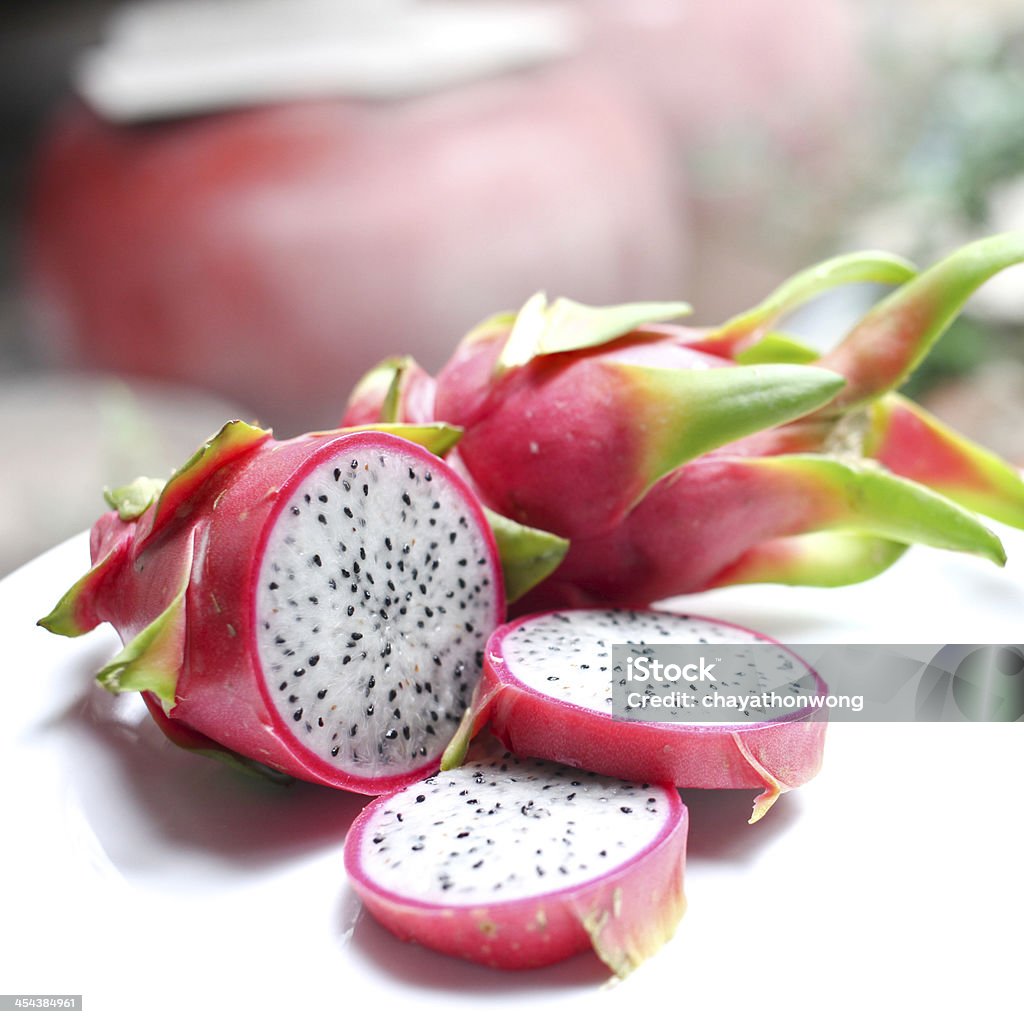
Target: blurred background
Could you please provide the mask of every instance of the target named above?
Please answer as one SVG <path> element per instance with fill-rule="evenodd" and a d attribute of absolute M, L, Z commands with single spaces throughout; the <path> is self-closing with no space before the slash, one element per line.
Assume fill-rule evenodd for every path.
<path fill-rule="evenodd" d="M 641 299 L 688 299 L 698 322 L 713 323 L 754 303 L 786 276 L 812 261 L 855 247 L 886 248 L 924 263 L 979 234 L 1024 227 L 1024 5 L 1010 1 L 734 0 L 720 5 L 689 0 L 171 0 L 117 4 L 103 0 L 34 0 L 5 7 L 0 62 L 0 574 L 90 523 L 101 510 L 100 488 L 142 474 L 165 475 L 230 415 L 256 418 L 282 435 L 336 425 L 352 384 L 378 358 L 408 351 L 434 372 L 463 333 L 493 311 L 518 307 L 536 289 L 596 304 Z M 907 389 L 977 440 L 1024 464 L 1024 279 L 1011 270 L 987 285 Z M 799 330 L 826 346 L 874 295 L 852 287 L 800 313 Z"/>

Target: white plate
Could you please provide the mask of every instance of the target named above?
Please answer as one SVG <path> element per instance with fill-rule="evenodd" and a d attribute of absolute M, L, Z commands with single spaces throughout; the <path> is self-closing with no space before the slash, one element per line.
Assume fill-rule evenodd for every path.
<path fill-rule="evenodd" d="M 0 583 L 0 611 L 7 663 L 0 686 L 0 741 L 4 786 L 0 882 L 0 992 L 83 994 L 86 1019 L 108 1022 L 149 1020 L 263 1020 L 277 1014 L 301 1022 L 389 1018 L 421 1022 L 477 1012 L 489 1023 L 544 1010 L 589 1019 L 627 1013 L 686 1020 L 816 1021 L 849 1018 L 1006 1020 L 1019 1011 L 1020 923 L 1024 919 L 1020 795 L 1024 772 L 1021 725 L 833 725 L 821 776 L 801 791 L 785 796 L 761 824 L 746 826 L 751 793 L 686 793 L 692 816 L 688 882 L 689 910 L 674 941 L 623 984 L 605 985 L 606 973 L 589 954 L 543 971 L 508 974 L 453 961 L 395 940 L 361 912 L 345 881 L 340 852 L 347 826 L 366 799 L 309 785 L 275 788 L 174 748 L 157 732 L 134 695 L 113 698 L 91 683 L 91 675 L 116 647 L 107 627 L 77 642 L 50 636 L 32 624 L 88 564 L 85 537 L 75 537 Z M 1024 537 L 1002 528 L 1012 560 L 1003 571 L 968 557 L 916 549 L 883 578 L 855 588 L 824 592 L 755 586 L 688 598 L 687 609 L 730 618 L 788 641 L 1020 642 L 1024 605 Z"/>

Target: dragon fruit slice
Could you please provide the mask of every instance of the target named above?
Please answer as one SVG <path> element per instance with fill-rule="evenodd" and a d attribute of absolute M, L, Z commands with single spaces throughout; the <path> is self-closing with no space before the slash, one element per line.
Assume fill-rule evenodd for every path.
<path fill-rule="evenodd" d="M 683 882 L 688 816 L 673 787 L 625 782 L 541 761 L 523 761 L 505 752 L 483 757 L 371 803 L 355 821 L 346 841 L 345 862 L 352 884 L 373 916 L 399 937 L 454 956 L 501 968 L 538 967 L 556 962 L 590 947 L 617 974 L 623 977 L 670 938 L 685 909 Z"/>
<path fill-rule="evenodd" d="M 772 644 L 772 656 L 754 679 L 689 683 L 696 698 L 716 692 L 757 695 L 784 688 L 787 694 L 827 695 L 824 682 L 792 652 L 764 636 L 738 626 L 706 618 L 652 611 L 606 609 L 551 612 L 519 618 L 496 631 L 487 646 L 483 679 L 458 734 L 446 752 L 441 767 L 452 767 L 462 760 L 471 737 L 487 723 L 500 742 L 520 756 L 541 757 L 604 774 L 683 787 L 714 789 L 764 788 L 755 801 L 751 823 L 763 817 L 781 793 L 806 783 L 819 771 L 828 713 L 822 707 L 786 712 L 751 708 L 745 724 L 722 722 L 705 710 L 702 720 L 690 712 L 671 712 L 684 717 L 672 722 L 627 721 L 612 715 L 613 687 L 626 685 L 613 671 L 612 644 L 622 643 L 641 648 L 650 644 Z"/>
<path fill-rule="evenodd" d="M 115 507 L 94 526 L 91 539 L 93 568 L 40 624 L 70 637 L 110 621 L 125 646 L 97 675 L 111 691 L 142 691 L 160 727 L 176 742 L 220 756 L 235 755 L 294 777 L 366 793 L 386 792 L 434 771 L 478 680 L 486 638 L 505 615 L 502 577 L 493 537 L 478 503 L 458 476 L 420 444 L 379 430 L 330 432 L 277 441 L 266 431 L 232 421 L 165 484 L 147 480 L 107 496 Z M 388 427 L 445 450 L 458 433 L 439 427 Z"/>

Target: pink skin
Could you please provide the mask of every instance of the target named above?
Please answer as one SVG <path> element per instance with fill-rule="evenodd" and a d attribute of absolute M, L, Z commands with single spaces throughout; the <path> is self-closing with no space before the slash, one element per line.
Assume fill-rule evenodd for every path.
<path fill-rule="evenodd" d="M 563 602 L 574 606 L 627 604 L 643 605 L 681 593 L 694 592 L 713 586 L 717 577 L 746 552 L 760 542 L 800 533 L 812 526 L 826 523 L 836 513 L 832 498 L 814 478 L 776 475 L 764 468 L 727 458 L 701 457 L 660 481 L 621 524 L 599 536 L 573 539 L 566 558 L 553 575 L 528 594 L 517 611 L 556 607 Z"/>
<path fill-rule="evenodd" d="M 464 484 L 438 459 L 416 445 L 393 436 L 371 432 L 332 438 L 308 436 L 280 442 L 268 439 L 253 451 L 221 468 L 186 497 L 187 512 L 153 533 L 149 532 L 158 508 L 154 504 L 136 523 L 122 524 L 111 511 L 93 527 L 93 561 L 115 542 L 117 559 L 102 584 L 87 598 L 81 621 L 110 621 L 126 644 L 166 607 L 180 587 L 190 548 L 195 552 L 186 596 L 185 639 L 174 704 L 166 717 L 242 755 L 297 778 L 368 794 L 391 791 L 430 774 L 437 769 L 437 759 L 401 776 L 367 777 L 352 775 L 315 756 L 297 742 L 273 705 L 256 651 L 256 581 L 271 528 L 290 503 L 292 493 L 316 465 L 335 458 L 385 450 L 416 455 L 436 474 L 446 474 L 463 494 L 478 527 L 488 539 L 494 580 L 500 580 L 498 556 L 481 511 Z M 504 607 L 495 607 L 495 625 L 504 618 Z"/>
<path fill-rule="evenodd" d="M 781 792 L 803 785 L 817 774 L 820 767 L 827 721 L 827 711 L 798 711 L 768 724 L 756 723 L 717 726 L 627 722 L 547 696 L 521 683 L 506 666 L 501 647 L 506 636 L 537 616 L 525 616 L 498 629 L 489 642 L 485 658 L 484 678 L 474 698 L 474 733 L 487 724 L 503 745 L 521 757 L 541 757 L 610 776 L 701 789 L 766 789 L 755 805 L 755 821 L 764 814 Z M 821 677 L 806 666 L 817 682 L 817 693 L 828 694 Z M 773 639 L 749 630 L 752 640 L 777 644 Z M 729 625 L 713 619 L 704 619 L 711 624 Z"/>
<path fill-rule="evenodd" d="M 354 822 L 346 841 L 345 864 L 351 883 L 371 914 L 385 927 L 405 941 L 413 941 L 446 954 L 497 968 L 520 969 L 548 966 L 590 948 L 593 943 L 581 920 L 595 908 L 620 906 L 621 916 L 610 915 L 604 936 L 611 944 L 628 942 L 628 935 L 650 928 L 651 894 L 681 893 L 686 849 L 688 813 L 674 788 L 665 788 L 671 811 L 658 837 L 645 849 L 604 876 L 571 888 L 508 902 L 455 907 L 404 899 L 377 886 L 364 872 L 360 857 L 362 837 L 385 798 L 366 807 Z M 538 914 L 546 923 L 542 930 L 538 925 Z"/>
<path fill-rule="evenodd" d="M 678 328 L 657 326 L 633 333 L 620 340 L 583 353 L 548 355 L 494 378 L 492 369 L 508 335 L 504 332 L 463 347 L 439 375 L 435 409 L 437 417 L 465 428 L 458 451 L 486 502 L 497 511 L 525 523 L 575 539 L 599 533 L 624 516 L 643 488 L 637 468 L 644 460 L 645 435 L 637 427 L 631 400 L 641 401 L 641 396 L 628 394 L 616 367 L 622 363 L 685 369 L 709 368 L 729 365 L 727 361 L 692 350 L 684 345 L 691 333 Z"/>

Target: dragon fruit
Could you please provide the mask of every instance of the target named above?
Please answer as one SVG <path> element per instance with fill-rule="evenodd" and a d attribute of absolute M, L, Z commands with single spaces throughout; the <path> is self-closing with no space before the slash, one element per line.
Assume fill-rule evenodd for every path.
<path fill-rule="evenodd" d="M 277 442 L 269 432 L 233 420 L 167 482 L 143 480 L 107 495 L 114 509 L 97 522 L 90 537 L 93 567 L 40 623 L 54 633 L 76 636 L 109 621 L 125 646 L 98 674 L 100 683 L 111 691 L 140 691 L 165 734 L 183 746 L 323 784 L 371 794 L 389 791 L 435 771 L 479 678 L 485 642 L 506 611 L 499 557 L 482 509 L 460 478 L 416 440 L 444 452 L 458 434 L 442 425 L 336 431 Z"/>
<path fill-rule="evenodd" d="M 410 355 L 384 359 L 364 375 L 352 390 L 340 427 L 350 427 L 371 423 L 426 423 L 432 420 L 437 382 Z"/>
<path fill-rule="evenodd" d="M 548 965 L 591 947 L 617 975 L 625 975 L 671 936 L 685 908 L 683 880 L 688 817 L 673 787 L 624 782 L 539 761 L 522 761 L 505 752 L 490 754 L 372 802 L 357 818 L 346 839 L 345 862 L 351 882 L 372 915 L 395 935 L 445 953 L 504 969 Z"/>
<path fill-rule="evenodd" d="M 746 581 L 832 586 L 862 581 L 886 569 L 914 542 L 974 553 L 1001 564 L 1006 556 L 998 539 L 972 511 L 1024 528 L 1024 484 L 1016 470 L 891 391 L 905 380 L 974 290 L 999 270 L 1024 260 L 1024 234 L 1009 234 L 973 242 L 922 273 L 897 257 L 871 252 L 838 257 L 796 275 L 758 306 L 714 329 L 691 329 L 655 321 L 685 314 L 686 305 L 649 303 L 597 309 L 535 295 L 518 314 L 498 314 L 469 334 L 439 376 L 433 414 L 465 428 L 456 453 L 482 501 L 510 519 L 566 537 L 571 543 L 565 560 L 519 609 L 596 604 L 642 604 L 677 594 Z M 780 317 L 831 286 L 869 280 L 896 287 L 824 357 L 774 330 Z"/>
<path fill-rule="evenodd" d="M 751 824 L 762 818 L 782 793 L 811 780 L 820 768 L 828 711 L 812 704 L 791 712 L 749 705 L 743 724 L 723 721 L 705 709 L 671 712 L 674 722 L 629 721 L 612 715 L 613 688 L 626 686 L 625 677 L 616 674 L 611 645 L 626 644 L 638 651 L 651 644 L 771 644 L 767 658 L 758 658 L 756 678 L 693 682 L 687 688 L 698 701 L 713 693 L 762 697 L 772 691 L 822 700 L 828 693 L 824 683 L 797 655 L 765 636 L 718 620 L 654 611 L 580 609 L 527 615 L 498 629 L 487 644 L 483 679 L 460 729 L 446 753 L 441 767 L 449 768 L 461 762 L 472 736 L 487 724 L 502 744 L 520 756 L 545 758 L 603 774 L 688 788 L 731 789 L 764 788 L 755 801 Z M 672 685 L 651 683 L 649 689 L 655 693 Z"/>

